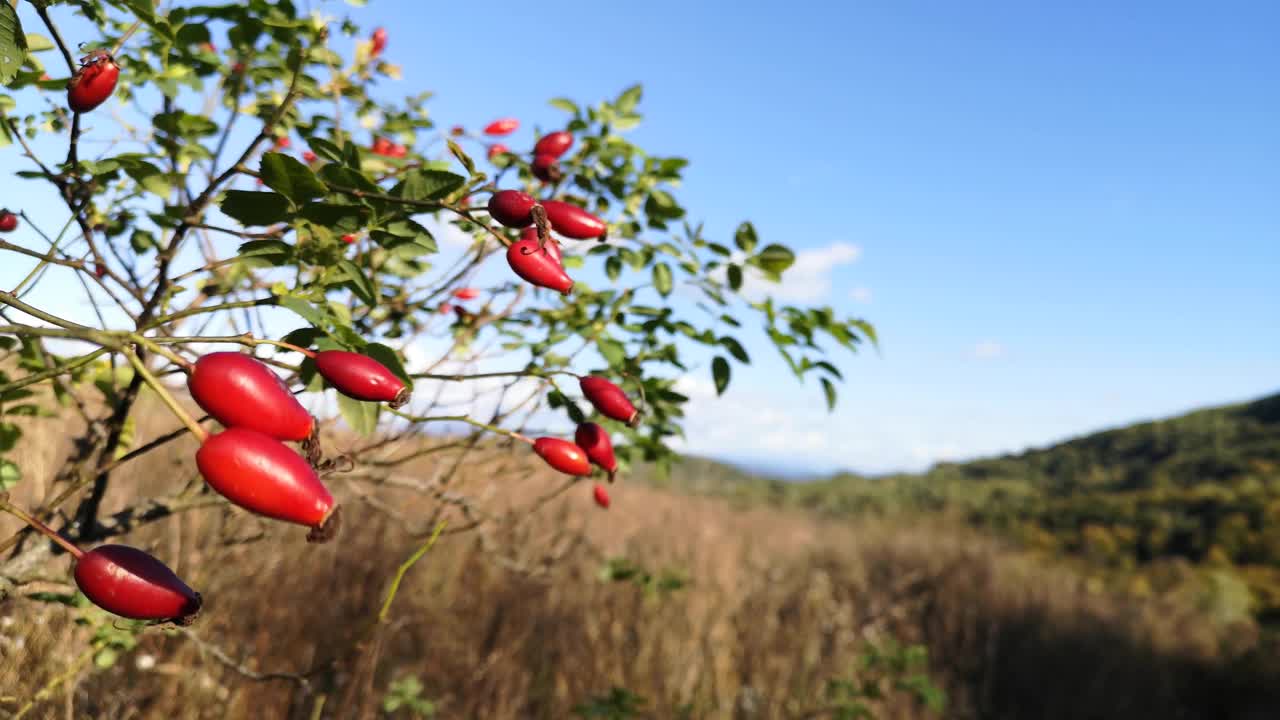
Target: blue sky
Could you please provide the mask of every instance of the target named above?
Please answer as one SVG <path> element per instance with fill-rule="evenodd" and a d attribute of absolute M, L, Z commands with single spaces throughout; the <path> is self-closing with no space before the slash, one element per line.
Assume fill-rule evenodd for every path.
<path fill-rule="evenodd" d="M 437 122 L 472 127 L 512 114 L 529 128 L 563 122 L 545 100 L 558 95 L 590 103 L 642 81 L 646 121 L 631 137 L 654 152 L 692 159 L 679 196 L 712 237 L 728 238 L 739 220 L 752 219 L 765 242 L 785 242 L 801 251 L 800 269 L 777 291 L 785 297 L 828 304 L 876 324 L 884 352 L 839 357 L 847 376 L 841 408 L 828 416 L 816 386 L 798 392 L 791 376 L 758 345 L 724 397 L 715 399 L 705 367 L 685 383 L 692 397 L 688 450 L 779 468 L 881 472 L 1041 445 L 1083 432 L 1280 391 L 1280 100 L 1279 4 L 1267 2 L 1080 2 L 1055 8 L 1040 3 L 792 2 L 505 3 L 484 13 L 414 0 L 377 0 L 358 10 L 333 1 L 317 7 L 390 29 L 387 58 L 404 66 L 405 79 L 384 89 L 399 96 L 430 88 Z"/>

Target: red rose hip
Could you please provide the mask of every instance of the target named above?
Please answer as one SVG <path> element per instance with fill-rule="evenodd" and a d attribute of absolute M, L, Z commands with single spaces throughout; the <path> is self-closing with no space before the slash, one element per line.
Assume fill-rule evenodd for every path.
<path fill-rule="evenodd" d="M 468 287 L 466 288 L 459 288 L 452 293 L 453 297 L 462 300 L 471 300 L 476 298 L 480 295 L 480 291 L 475 288 Z"/>
<path fill-rule="evenodd" d="M 557 131 L 548 134 L 539 139 L 535 145 L 533 151 L 535 155 L 548 155 L 555 159 L 560 157 L 573 145 L 573 137 L 571 133 L 564 131 Z"/>
<path fill-rule="evenodd" d="M 604 509 L 609 509 L 611 502 L 609 494 L 607 490 L 604 486 L 597 483 L 594 485 L 593 492 L 593 498 L 597 505 Z"/>
<path fill-rule="evenodd" d="M 603 378 L 596 376 L 582 376 L 580 380 L 580 388 L 586 397 L 598 411 L 608 417 L 628 424 L 634 427 L 638 420 L 639 414 L 627 396 L 618 386 Z"/>
<path fill-rule="evenodd" d="M 388 40 L 388 34 L 385 28 L 379 27 L 373 31 L 371 38 L 371 55 L 376 57 L 384 51 Z"/>
<path fill-rule="evenodd" d="M 607 227 L 604 221 L 580 207 L 567 202 L 550 200 L 542 203 L 546 211 L 548 219 L 555 231 L 561 235 L 574 239 L 590 239 L 600 237 L 605 234 Z"/>
<path fill-rule="evenodd" d="M 575 434 L 575 444 L 584 450 L 589 460 L 607 472 L 611 481 L 618 468 L 615 454 L 608 434 L 599 424 L 587 422 L 579 425 Z"/>
<path fill-rule="evenodd" d="M 527 227 L 533 223 L 532 211 L 537 202 L 533 197 L 524 192 L 513 190 L 502 190 L 493 194 L 488 203 L 488 211 L 494 220 L 507 227 L 520 228 Z"/>
<path fill-rule="evenodd" d="M 116 90 L 120 69 L 108 52 L 98 51 L 81 58 L 82 65 L 73 75 L 67 85 L 68 105 L 73 112 L 80 113 L 89 112 L 104 103 Z"/>
<path fill-rule="evenodd" d="M 315 363 L 318 371 L 333 387 L 346 396 L 362 401 L 387 402 L 393 407 L 399 407 L 408 401 L 411 391 L 400 378 L 379 362 L 371 357 L 350 351 L 331 350 L 315 353 Z"/>
<path fill-rule="evenodd" d="M 559 265 L 563 266 L 563 260 L 560 245 L 554 238 L 549 237 L 547 242 L 542 246 L 547 252 Z M 521 231 L 521 240 L 530 240 L 537 244 L 539 240 L 536 226 L 531 226 Z"/>
<path fill-rule="evenodd" d="M 307 460 L 276 439 L 257 431 L 244 428 L 232 428 L 208 438 L 197 452 L 196 461 L 201 474 L 211 487 L 236 505 L 259 515 L 313 528 L 310 540 L 325 540 L 336 530 L 335 502 Z"/>
<path fill-rule="evenodd" d="M 541 437 L 534 442 L 534 450 L 550 466 L 558 471 L 571 475 L 586 476 L 591 473 L 591 467 L 586 453 L 574 443 L 559 438 Z"/>
<path fill-rule="evenodd" d="M 144 620 L 164 620 L 187 621 L 199 611 L 202 603 L 200 594 L 191 589 L 169 568 L 156 558 L 139 549 L 122 545 L 103 545 L 87 552 L 75 562 L 74 576 L 77 587 L 98 607 L 125 618 Z"/>
<path fill-rule="evenodd" d="M 203 356 L 195 364 L 188 381 L 188 387 L 193 398 L 201 408 L 225 427 L 240 427 L 258 431 L 280 440 L 302 441 L 308 438 L 314 428 L 314 419 L 292 394 L 280 378 L 263 363 L 247 355 L 233 352 L 218 352 Z"/>
<path fill-rule="evenodd" d="M 499 143 L 490 146 L 487 152 L 487 156 L 490 161 L 492 161 L 501 154 L 509 152 L 509 148 L 503 144 Z"/>
<path fill-rule="evenodd" d="M 552 253 L 549 248 L 555 247 L 554 241 L 548 241 L 546 248 L 540 248 L 536 239 L 523 239 L 512 244 L 507 250 L 507 259 L 511 268 L 518 276 L 534 285 L 567 294 L 571 291 L 574 282 L 565 272 L 558 258 L 558 252 Z"/>
<path fill-rule="evenodd" d="M 503 118 L 494 121 L 487 125 L 482 131 L 486 134 L 496 136 L 502 136 L 510 134 L 516 130 L 519 126 L 519 120 L 512 118 Z"/>
<path fill-rule="evenodd" d="M 0 231 L 5 233 L 12 232 L 17 229 L 19 222 L 17 215 L 7 210 L 0 210 Z"/>

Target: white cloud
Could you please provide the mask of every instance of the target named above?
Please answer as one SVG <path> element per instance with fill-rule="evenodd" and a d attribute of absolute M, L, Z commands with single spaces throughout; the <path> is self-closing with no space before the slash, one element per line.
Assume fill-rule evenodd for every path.
<path fill-rule="evenodd" d="M 976 344 L 972 349 L 971 354 L 975 359 L 984 360 L 993 360 L 1003 357 L 1006 353 L 1006 349 L 1004 345 L 998 342 L 992 341 L 984 341 Z"/>
<path fill-rule="evenodd" d="M 767 294 L 777 299 L 795 302 L 816 302 L 828 297 L 832 288 L 831 274 L 838 267 L 853 263 L 860 258 L 862 251 L 859 245 L 838 241 L 824 247 L 802 250 L 796 254 L 795 263 L 783 274 L 781 283 L 773 283 L 749 272 L 745 278 L 743 292 L 750 297 L 761 297 Z"/>
<path fill-rule="evenodd" d="M 866 287 L 854 287 L 849 294 L 850 298 L 859 303 L 870 303 L 874 294 L 871 289 Z"/>

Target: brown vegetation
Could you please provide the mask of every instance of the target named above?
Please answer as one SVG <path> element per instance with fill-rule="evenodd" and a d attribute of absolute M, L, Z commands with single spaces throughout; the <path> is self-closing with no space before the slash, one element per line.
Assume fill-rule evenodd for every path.
<path fill-rule="evenodd" d="M 112 622 L 100 613 L 32 599 L 33 591 L 68 592 L 65 557 L 0 609 L 0 718 L 17 710 L 49 686 L 27 718 L 348 718 L 376 710 L 393 681 L 416 677 L 441 718 L 569 718 L 573 707 L 618 685 L 648 700 L 641 718 L 830 718 L 823 688 L 830 679 L 851 679 L 866 644 L 890 637 L 928 645 L 932 675 L 949 694 L 946 718 L 1256 718 L 1280 716 L 1280 702 L 1264 693 L 1280 686 L 1255 660 L 1257 640 L 1247 628 L 1221 628 L 1187 608 L 1108 596 L 1067 570 L 1047 568 L 972 532 L 941 526 L 872 523 L 849 527 L 792 512 L 730 509 L 722 500 L 687 497 L 624 482 L 612 489 L 616 504 L 606 513 L 591 505 L 588 484 L 580 483 L 521 521 L 501 515 L 559 488 L 561 478 L 527 463 L 528 450 L 490 448 L 448 490 L 473 498 L 475 517 L 493 517 L 479 529 L 447 534 L 408 575 L 381 636 L 371 677 L 362 674 L 369 629 L 398 565 L 423 542 L 441 505 L 416 492 L 367 485 L 354 476 L 335 476 L 333 486 L 346 506 L 346 525 L 337 543 L 308 546 L 304 529 L 257 521 L 223 503 L 178 514 L 133 533 L 126 541 L 152 550 L 206 595 L 206 610 L 189 632 L 150 629 L 109 668 L 94 670 L 88 642 Z M 190 443 L 176 443 L 139 460 L 113 485 L 106 509 L 195 480 Z M 40 491 L 38 479 L 65 450 L 48 423 L 36 422 L 18 458 L 29 474 L 16 499 L 25 502 Z M 654 583 L 601 579 L 601 567 L 611 558 L 623 558 L 653 574 Z M 937 717 L 904 695 L 876 705 L 881 718 Z M 398 478 L 426 480 L 451 457 L 442 451 L 399 470 Z M 456 531 L 469 522 L 454 505 L 446 515 Z M 170 428 L 139 428 L 144 439 Z M 4 538 L 17 526 L 0 520 Z"/>

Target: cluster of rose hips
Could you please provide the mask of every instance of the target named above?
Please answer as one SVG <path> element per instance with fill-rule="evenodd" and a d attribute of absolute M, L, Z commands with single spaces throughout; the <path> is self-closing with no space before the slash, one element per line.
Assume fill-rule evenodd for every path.
<path fill-rule="evenodd" d="M 195 402 L 225 429 L 203 437 L 195 462 L 208 485 L 235 505 L 262 516 L 309 527 L 308 541 L 322 542 L 333 537 L 339 526 L 338 506 L 318 475 L 321 463 L 316 422 L 279 377 L 262 362 L 242 353 L 218 352 L 203 356 L 189 368 L 188 388 Z M 136 547 L 108 544 L 84 552 L 30 516 L 19 514 L 75 556 L 74 578 L 79 589 L 97 606 L 125 618 L 190 623 L 202 607 L 202 598 L 161 561 Z M 494 193 L 487 204 L 490 215 L 504 226 L 523 229 L 520 239 L 509 246 L 507 260 L 515 273 L 530 283 L 567 294 L 574 284 L 564 271 L 559 245 L 545 233 L 545 226 L 569 239 L 605 238 L 606 224 L 574 204 L 555 200 L 539 201 L 520 191 L 504 190 Z M 361 401 L 389 403 L 394 409 L 408 401 L 410 391 L 403 381 L 375 359 L 353 352 L 334 350 L 316 352 L 298 348 L 314 361 L 318 373 L 340 393 Z M 585 422 L 577 427 L 573 441 L 548 436 L 531 440 L 535 453 L 554 469 L 573 476 L 590 476 L 594 463 L 614 480 L 618 465 L 608 433 L 597 423 Z M 116 90 L 120 69 L 107 50 L 87 54 L 67 85 L 68 105 L 75 113 L 87 113 L 104 103 Z M 635 426 L 639 413 L 619 386 L 599 376 L 582 376 L 578 383 L 587 400 L 604 416 Z M 558 160 L 573 144 L 572 134 L 560 130 L 541 137 L 534 147 L 532 172 L 546 183 L 560 180 Z M 378 137 L 371 148 L 375 154 L 398 158 L 407 155 L 407 148 Z M 486 125 L 485 134 L 507 136 L 519 127 L 518 119 L 504 118 Z M 379 27 L 371 36 L 371 56 L 378 57 L 386 47 L 387 31 Z M 0 233 L 15 231 L 19 217 L 0 208 Z M 603 484 L 592 487 L 595 503 L 607 509 L 611 500 Z M 464 287 L 453 294 L 459 300 L 475 299 L 479 291 Z M 305 458 L 284 443 L 303 442 Z M 288 136 L 276 138 L 275 149 L 289 148 Z M 490 147 L 490 158 L 508 150 L 503 144 Z M 318 160 L 309 150 L 302 157 L 309 164 Z M 354 243 L 354 235 L 345 235 L 343 242 Z"/>

